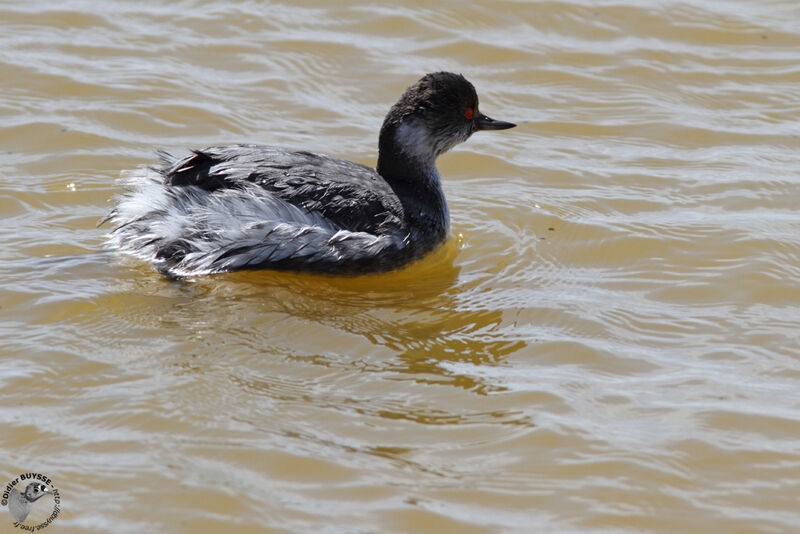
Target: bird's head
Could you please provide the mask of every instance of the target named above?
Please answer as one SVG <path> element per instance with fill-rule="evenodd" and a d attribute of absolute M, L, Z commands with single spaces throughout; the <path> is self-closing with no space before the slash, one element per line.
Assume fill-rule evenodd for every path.
<path fill-rule="evenodd" d="M 38 482 L 33 482 L 28 484 L 25 490 L 24 495 L 26 499 L 30 502 L 34 502 L 45 495 L 52 495 L 53 491 L 45 484 Z"/>

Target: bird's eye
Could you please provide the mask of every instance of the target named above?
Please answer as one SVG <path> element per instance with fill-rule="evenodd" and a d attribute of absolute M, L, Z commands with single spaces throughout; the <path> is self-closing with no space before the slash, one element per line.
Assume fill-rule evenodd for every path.
<path fill-rule="evenodd" d="M 470 120 L 473 118 L 473 114 L 474 112 L 472 107 L 468 107 L 466 111 L 464 117 L 465 115 L 466 119 Z"/>

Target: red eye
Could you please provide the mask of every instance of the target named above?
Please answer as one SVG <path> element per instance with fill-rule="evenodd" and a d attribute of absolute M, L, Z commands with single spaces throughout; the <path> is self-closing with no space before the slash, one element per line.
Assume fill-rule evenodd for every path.
<path fill-rule="evenodd" d="M 473 117 L 473 108 L 471 107 L 466 109 L 465 115 L 466 119 L 471 120 Z"/>

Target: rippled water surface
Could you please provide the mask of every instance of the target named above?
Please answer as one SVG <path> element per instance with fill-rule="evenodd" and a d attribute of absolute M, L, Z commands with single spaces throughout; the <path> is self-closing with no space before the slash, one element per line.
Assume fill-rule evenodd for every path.
<path fill-rule="evenodd" d="M 2 483 L 23 472 L 46 473 L 61 492 L 61 509 L 52 532 L 476 532 L 798 532 L 800 512 L 800 4 L 794 0 L 588 1 L 411 3 L 186 1 L 165 3 L 70 1 L 0 2 L 0 355 Z M 183 282 L 167 281 L 147 266 L 103 251 L 105 228 L 96 226 L 117 193 L 119 171 L 155 162 L 154 148 L 179 152 L 219 143 L 254 142 L 304 148 L 373 165 L 381 118 L 405 87 L 429 70 L 461 71 L 477 86 L 485 113 L 521 123 L 515 130 L 477 135 L 438 161 L 450 206 L 453 235 L 444 247 L 410 268 L 388 275 L 341 278 L 261 272 L 217 276 Z"/>

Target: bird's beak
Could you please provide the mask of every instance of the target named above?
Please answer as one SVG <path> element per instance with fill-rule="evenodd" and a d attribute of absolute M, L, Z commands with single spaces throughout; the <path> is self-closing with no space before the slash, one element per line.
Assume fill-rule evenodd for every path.
<path fill-rule="evenodd" d="M 493 119 L 481 113 L 479 113 L 475 120 L 476 130 L 502 130 L 512 128 L 516 126 L 516 124 L 508 122 Z"/>

